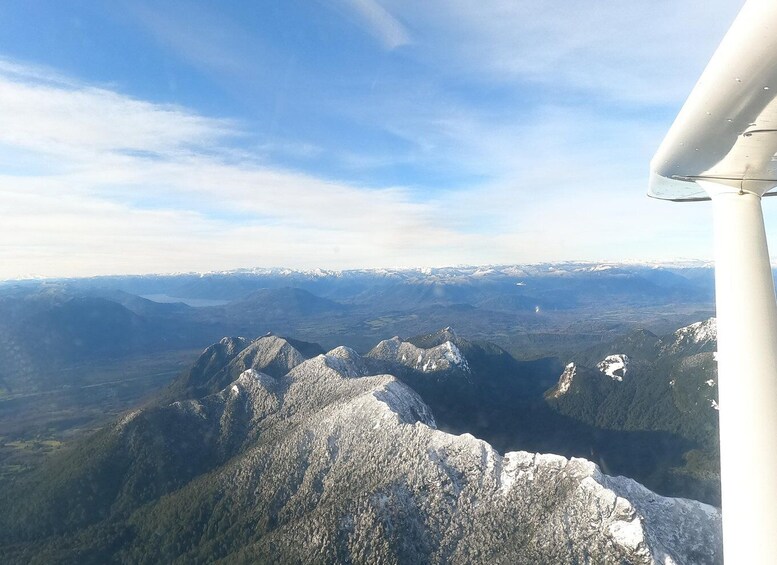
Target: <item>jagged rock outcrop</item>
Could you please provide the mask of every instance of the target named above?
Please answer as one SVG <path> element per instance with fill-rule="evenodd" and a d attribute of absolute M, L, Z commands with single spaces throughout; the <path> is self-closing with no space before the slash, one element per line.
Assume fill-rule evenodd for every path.
<path fill-rule="evenodd" d="M 449 431 L 483 433 L 484 429 L 493 425 L 494 429 L 501 429 L 504 418 L 499 417 L 499 400 L 510 395 L 518 403 L 535 393 L 527 383 L 526 377 L 530 372 L 525 365 L 515 361 L 509 354 L 494 345 L 473 343 L 460 338 L 448 327 L 440 331 L 404 340 L 397 336 L 381 341 L 366 354 L 365 359 L 373 374 L 386 373 L 393 375 L 416 391 L 436 415 L 440 424 Z"/>
<path fill-rule="evenodd" d="M 309 357 L 300 352 L 300 349 L 317 354 L 323 352 L 319 346 L 275 336 L 270 334 L 250 341 L 242 337 L 226 337 L 206 349 L 192 368 L 176 380 L 171 386 L 171 392 L 165 397 L 170 400 L 181 398 L 198 398 L 218 391 L 237 378 L 240 374 L 249 369 L 266 373 L 273 376 L 281 376 Z M 292 342 L 300 347 L 295 347 Z"/>
<path fill-rule="evenodd" d="M 403 341 L 396 336 L 390 339 L 382 341 L 367 354 L 370 358 L 388 361 L 425 373 L 431 373 L 436 371 L 455 370 L 468 373 L 470 369 L 466 360 L 457 346 L 452 341 L 447 340 L 442 344 L 427 348 L 421 348 L 409 342 Z"/>
<path fill-rule="evenodd" d="M 665 355 L 682 354 L 688 355 L 698 353 L 715 351 L 717 344 L 717 331 L 716 318 L 713 317 L 690 325 L 679 329 L 670 336 L 664 339 L 661 349 L 661 353 Z"/>
<path fill-rule="evenodd" d="M 2 513 L 2 548 L 10 563 L 34 556 L 102 557 L 136 563 L 200 561 L 306 563 L 720 563 L 719 511 L 692 500 L 662 498 L 628 479 L 607 477 L 590 461 L 524 452 L 497 453 L 490 445 L 470 435 L 453 435 L 437 430 L 431 412 L 416 393 L 390 375 L 365 376 L 370 362 L 344 346 L 294 365 L 285 375 L 271 375 L 249 368 L 217 393 L 136 412 L 105 431 L 109 439 L 87 449 L 88 455 L 66 473 L 66 481 L 99 480 L 99 473 L 117 470 L 93 464 L 130 451 L 131 459 L 116 492 L 124 494 L 123 505 L 114 505 L 100 519 L 53 532 L 26 545 L 7 542 L 19 525 L 19 508 Z M 211 453 L 200 472 L 180 471 L 185 480 L 174 483 L 174 467 L 159 475 L 147 474 L 160 457 L 181 462 L 180 453 Z M 160 482 L 136 491 L 152 494 L 132 506 L 127 485 L 145 480 Z M 31 480 L 25 494 L 40 512 L 41 483 Z M 239 357 L 224 344 L 220 353 L 229 364 Z M 157 448 L 145 449 L 154 436 L 161 439 Z M 84 545 L 74 551 L 73 538 Z M 64 494 L 78 496 L 77 488 Z"/>

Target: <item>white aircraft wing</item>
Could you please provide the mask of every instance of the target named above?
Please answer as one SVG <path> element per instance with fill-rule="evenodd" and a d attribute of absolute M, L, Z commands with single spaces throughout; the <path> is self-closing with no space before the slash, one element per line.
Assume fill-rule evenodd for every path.
<path fill-rule="evenodd" d="M 743 8 L 706 68 L 651 162 L 651 176 L 648 194 L 655 198 L 678 201 L 709 200 L 708 195 L 696 181 L 701 179 L 736 187 L 746 183 L 749 191 L 764 194 L 777 185 L 777 0 L 750 0 Z"/>

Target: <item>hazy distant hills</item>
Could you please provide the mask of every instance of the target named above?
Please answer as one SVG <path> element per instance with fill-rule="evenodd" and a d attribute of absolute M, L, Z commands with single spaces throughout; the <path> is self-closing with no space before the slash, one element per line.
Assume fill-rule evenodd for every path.
<path fill-rule="evenodd" d="M 268 318 L 275 318 L 309 316 L 327 313 L 341 312 L 346 309 L 343 305 L 328 299 L 322 298 L 302 289 L 287 287 L 275 289 L 262 289 L 254 291 L 243 297 L 227 304 L 224 309 L 227 313 L 237 315 L 262 316 Z"/>
<path fill-rule="evenodd" d="M 34 289 L 18 297 L 0 297 L 0 358 L 4 359 L 0 373 L 5 375 L 3 392 L 12 394 L 43 390 L 72 383 L 50 382 L 51 377 L 64 367 L 76 364 L 91 363 L 105 359 L 142 355 L 191 347 L 211 337 L 207 327 L 188 324 L 190 308 L 183 305 L 159 304 L 129 295 L 106 297 L 73 292 L 67 289 L 59 289 L 53 294 L 45 290 Z"/>
<path fill-rule="evenodd" d="M 587 304 L 604 296 L 636 305 L 649 302 L 685 301 L 703 302 L 711 299 L 713 286 L 712 269 L 702 266 L 601 265 L 565 263 L 518 266 L 361 270 L 341 271 L 296 271 L 284 269 L 261 269 L 220 273 L 110 277 L 66 281 L 82 289 L 99 288 L 113 288 L 137 295 L 167 295 L 173 297 L 232 300 L 241 298 L 256 290 L 279 288 L 299 288 L 318 296 L 342 303 L 363 304 L 379 302 L 387 309 L 407 309 L 439 304 L 467 303 L 478 307 L 498 297 L 508 302 L 514 301 L 516 307 L 533 309 L 537 306 L 553 309 L 568 308 Z"/>
<path fill-rule="evenodd" d="M 171 387 L 189 397 L 134 411 L 87 440 L 51 456 L 42 468 L 18 479 L 0 501 L 0 542 L 7 562 L 190 562 L 223 559 L 227 562 L 353 562 L 656 563 L 721 563 L 719 511 L 697 502 L 659 497 L 629 479 L 608 477 L 588 461 L 520 451 L 500 455 L 487 443 L 468 435 L 452 435 L 436 430 L 434 414 L 414 391 L 384 371 L 391 369 L 431 400 L 446 395 L 451 403 L 491 386 L 474 403 L 509 390 L 516 407 L 529 404 L 540 386 L 531 378 L 531 367 L 516 361 L 497 346 L 468 342 L 449 328 L 408 340 L 394 338 L 381 342 L 364 357 L 344 346 L 309 359 L 289 341 L 270 335 L 254 340 L 227 338 L 206 349 L 196 364 Z"/>
<path fill-rule="evenodd" d="M 661 333 L 711 314 L 712 270 L 704 268 L 664 268 L 645 266 L 561 264 L 514 267 L 314 272 L 275 270 L 187 275 L 119 277 L 0 284 L 0 353 L 27 371 L 8 369 L 3 377 L 14 390 L 39 389 L 35 375 L 78 362 L 177 349 L 203 348 L 224 335 L 258 336 L 270 331 L 278 335 L 289 335 L 330 348 L 344 343 L 364 353 L 387 335 L 417 335 L 450 325 L 465 329 L 469 336 L 498 344 L 517 357 L 529 359 L 551 355 L 567 355 L 641 326 Z M 193 308 L 185 302 L 213 305 Z M 16 375 L 24 373 L 24 385 Z M 142 298 L 153 295 L 157 301 Z"/>

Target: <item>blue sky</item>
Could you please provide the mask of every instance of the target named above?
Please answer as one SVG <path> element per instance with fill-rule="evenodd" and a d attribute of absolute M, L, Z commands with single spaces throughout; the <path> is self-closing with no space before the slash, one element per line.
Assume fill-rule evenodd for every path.
<path fill-rule="evenodd" d="M 244 267 L 336 268 L 430 266 L 575 260 L 648 261 L 711 257 L 710 206 L 656 202 L 645 197 L 649 160 L 742 2 L 600 0 L 595 2 L 468 0 L 285 0 L 281 2 L 4 0 L 0 5 L 0 278 L 220 270 Z M 770 233 L 777 220 L 767 200 L 765 207 Z"/>

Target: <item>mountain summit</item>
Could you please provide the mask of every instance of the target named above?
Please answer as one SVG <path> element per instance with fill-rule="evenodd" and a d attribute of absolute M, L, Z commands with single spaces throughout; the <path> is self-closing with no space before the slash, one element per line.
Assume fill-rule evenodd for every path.
<path fill-rule="evenodd" d="M 0 502 L 0 546 L 7 562 L 51 561 L 188 562 L 203 561 L 325 563 L 478 563 L 720 563 L 719 511 L 700 502 L 660 497 L 627 478 L 606 476 L 591 461 L 517 451 L 500 455 L 489 444 L 470 435 L 452 435 L 436 429 L 432 413 L 415 392 L 390 375 L 367 376 L 372 361 L 343 346 L 301 362 L 278 341 L 257 342 L 234 339 L 208 349 L 197 364 L 202 374 L 226 375 L 237 366 L 247 367 L 218 392 L 135 411 L 73 450 L 52 456 L 45 469 L 15 487 L 16 497 Z M 259 366 L 280 368 L 286 362 L 290 370 L 261 371 Z"/>

